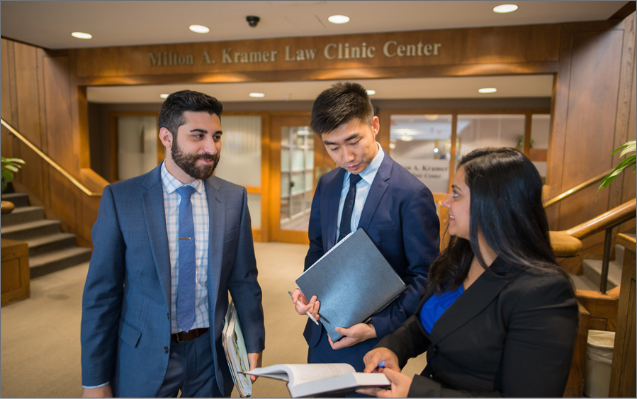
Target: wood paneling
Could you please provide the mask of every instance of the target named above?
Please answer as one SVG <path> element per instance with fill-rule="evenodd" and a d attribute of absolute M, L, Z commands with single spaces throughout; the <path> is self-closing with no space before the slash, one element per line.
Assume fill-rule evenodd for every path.
<path fill-rule="evenodd" d="M 635 303 L 636 293 L 636 269 L 635 238 L 619 235 L 618 241 L 625 249 L 622 272 L 621 287 L 617 317 L 617 329 L 615 338 L 610 381 L 609 397 L 636 397 L 636 334 L 635 319 L 636 307 Z"/>
<path fill-rule="evenodd" d="M 2 275 L 1 290 L 1 306 L 25 299 L 30 297 L 30 274 L 29 265 L 28 246 L 26 242 L 2 239 L 1 244 L 1 271 Z"/>
<path fill-rule="evenodd" d="M 269 75 L 272 80 L 289 80 L 288 71 L 312 71 L 323 79 L 333 79 L 335 70 L 354 70 L 360 78 L 365 70 L 387 67 L 410 67 L 406 72 L 415 73 L 414 67 L 445 66 L 462 66 L 466 73 L 474 75 L 489 72 L 481 67 L 487 64 L 501 65 L 555 63 L 559 60 L 558 38 L 560 33 L 560 24 L 545 25 L 414 31 L 408 32 L 289 38 L 220 42 L 82 49 L 75 50 L 77 74 L 79 78 L 100 77 L 120 78 L 125 77 L 140 78 L 151 75 L 189 75 L 195 79 L 213 79 L 223 74 L 223 81 L 245 81 L 244 73 L 277 71 L 281 76 Z M 277 52 L 274 62 L 241 62 L 242 54 L 258 54 Z M 314 52 L 315 56 L 300 60 L 296 55 L 298 50 Z M 366 54 L 365 58 L 353 58 L 356 47 Z M 170 64 L 167 60 L 175 58 L 191 62 Z M 409 56 L 407 46 L 412 46 L 416 53 Z M 152 64 L 159 55 L 162 66 Z M 398 46 L 405 46 L 403 56 Z M 338 59 L 339 47 L 342 57 Z M 349 50 L 349 59 L 344 58 Z M 376 49 L 370 54 L 370 48 Z"/>
<path fill-rule="evenodd" d="M 69 172 L 76 172 L 78 169 L 78 158 L 68 154 L 74 152 L 71 117 L 70 112 L 70 92 L 69 81 L 70 77 L 68 69 L 68 57 L 43 57 L 44 75 L 46 83 L 45 97 L 46 111 L 46 120 L 48 128 L 47 134 L 49 146 L 48 155 Z"/>
<path fill-rule="evenodd" d="M 601 34 L 594 32 L 574 32 L 573 37 L 573 58 L 570 77 L 569 98 L 565 144 L 567 150 L 564 157 L 562 183 L 559 191 L 563 192 L 588 179 L 609 169 L 612 161 L 608 156 L 612 152 L 617 105 L 618 87 L 623 35 L 623 31 L 609 31 Z M 597 187 L 589 187 L 579 195 L 563 200 L 558 229 L 563 230 L 595 217 L 608 209 L 608 193 L 600 193 L 596 202 L 590 200 L 596 196 Z"/>

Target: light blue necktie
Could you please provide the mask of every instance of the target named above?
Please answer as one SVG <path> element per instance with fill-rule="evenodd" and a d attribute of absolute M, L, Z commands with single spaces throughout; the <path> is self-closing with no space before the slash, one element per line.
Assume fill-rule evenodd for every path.
<path fill-rule="evenodd" d="M 195 277 L 196 273 L 195 250 L 194 221 L 193 223 L 192 205 L 190 199 L 191 195 L 196 191 L 192 186 L 182 186 L 177 191 L 181 197 L 179 208 L 179 272 L 177 296 L 177 323 L 179 327 L 188 332 L 194 323 L 195 317 Z"/>

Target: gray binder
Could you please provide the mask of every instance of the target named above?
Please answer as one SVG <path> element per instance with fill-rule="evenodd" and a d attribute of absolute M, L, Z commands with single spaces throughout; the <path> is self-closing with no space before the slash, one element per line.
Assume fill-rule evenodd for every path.
<path fill-rule="evenodd" d="M 343 336 L 335 331 L 336 326 L 348 328 L 365 320 L 388 305 L 407 288 L 405 284 L 385 259 L 362 228 L 349 234 L 309 268 L 296 280 L 297 285 L 308 299 L 316 295 L 320 303 L 320 320 L 334 343 Z"/>

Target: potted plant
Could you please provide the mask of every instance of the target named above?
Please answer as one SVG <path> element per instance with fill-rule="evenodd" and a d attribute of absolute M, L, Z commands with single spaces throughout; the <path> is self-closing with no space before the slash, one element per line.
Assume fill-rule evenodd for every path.
<path fill-rule="evenodd" d="M 2 186 L 1 188 L 3 193 L 5 192 L 7 188 L 9 183 L 14 179 L 14 174 L 18 172 L 21 167 L 25 164 L 24 160 L 17 158 L 5 158 L 3 155 L 1 158 L 1 172 L 2 178 L 1 182 Z"/>
<path fill-rule="evenodd" d="M 633 174 L 636 170 L 636 138 L 625 143 L 619 147 L 614 150 L 610 155 L 611 156 L 621 149 L 620 158 L 632 152 L 632 155 L 628 156 L 617 165 L 602 181 L 598 189 L 598 193 L 603 188 L 607 186 L 619 175 L 627 168 L 631 166 L 633 167 Z"/>

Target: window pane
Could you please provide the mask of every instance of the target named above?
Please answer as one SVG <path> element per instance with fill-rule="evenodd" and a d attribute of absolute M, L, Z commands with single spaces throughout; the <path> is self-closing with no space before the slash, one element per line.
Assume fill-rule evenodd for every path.
<path fill-rule="evenodd" d="M 459 115 L 457 125 L 457 159 L 477 148 L 490 147 L 510 147 L 517 148 L 522 152 L 524 139 L 525 115 Z"/>
<path fill-rule="evenodd" d="M 261 187 L 261 116 L 222 116 L 222 128 L 223 132 L 222 143 L 221 159 L 215 172 L 216 176 L 240 185 Z"/>
<path fill-rule="evenodd" d="M 433 193 L 444 193 L 448 192 L 449 177 L 449 164 L 451 144 L 451 115 L 442 115 L 424 114 L 422 115 L 392 115 L 390 126 L 390 144 L 389 153 L 392 158 L 425 184 Z"/>

